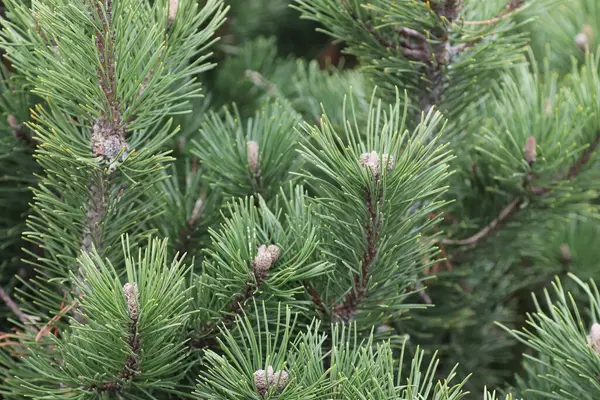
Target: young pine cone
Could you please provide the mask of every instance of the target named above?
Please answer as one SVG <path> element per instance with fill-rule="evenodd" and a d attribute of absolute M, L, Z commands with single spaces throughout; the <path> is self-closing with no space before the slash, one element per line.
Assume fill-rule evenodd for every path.
<path fill-rule="evenodd" d="M 369 168 L 376 179 L 379 178 L 380 172 L 380 159 L 378 154 L 374 151 L 369 153 L 365 153 L 361 154 L 359 161 L 360 165 Z M 383 167 L 387 166 L 388 170 L 392 170 L 394 166 L 394 157 L 384 153 L 381 157 L 381 162 Z"/>
<path fill-rule="evenodd" d="M 262 369 L 255 371 L 253 377 L 256 391 L 262 396 L 272 387 L 277 387 L 278 391 L 280 392 L 286 387 L 289 382 L 289 374 L 285 370 L 281 371 L 274 372 L 273 368 L 272 366 L 268 366 L 266 371 Z"/>
<path fill-rule="evenodd" d="M 258 250 L 256 256 L 253 261 L 253 266 L 255 274 L 259 279 L 264 279 L 268 271 L 275 262 L 279 259 L 281 251 L 278 246 L 274 245 L 261 245 Z"/>
<path fill-rule="evenodd" d="M 253 265 L 255 273 L 258 277 L 264 277 L 270 268 L 273 263 L 273 258 L 266 245 L 261 245 L 258 250 L 256 256 L 253 261 Z"/>

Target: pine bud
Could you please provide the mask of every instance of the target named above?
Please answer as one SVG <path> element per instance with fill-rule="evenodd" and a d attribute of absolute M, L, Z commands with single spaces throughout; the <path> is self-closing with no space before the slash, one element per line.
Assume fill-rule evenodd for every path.
<path fill-rule="evenodd" d="M 102 142 L 103 148 L 103 155 L 109 159 L 114 159 L 118 155 L 121 150 L 123 146 L 122 140 L 117 135 L 113 135 L 104 139 L 103 144 Z"/>
<path fill-rule="evenodd" d="M 247 152 L 248 164 L 251 172 L 254 174 L 258 171 L 259 157 L 259 147 L 257 141 L 248 141 L 247 146 Z"/>
<path fill-rule="evenodd" d="M 169 14 L 168 18 L 170 23 L 172 23 L 173 22 L 175 18 L 177 13 L 179 0 L 170 0 L 169 3 Z"/>
<path fill-rule="evenodd" d="M 138 301 L 137 284 L 132 282 L 130 283 L 126 283 L 123 287 L 123 292 L 125 297 L 130 318 L 133 320 L 137 320 L 138 314 Z"/>
<path fill-rule="evenodd" d="M 275 263 L 279 258 L 281 253 L 280 248 L 276 245 L 270 245 L 266 248 L 269 253 L 271 257 L 272 261 L 272 263 Z"/>
<path fill-rule="evenodd" d="M 267 272 L 273 263 L 272 256 L 268 249 L 266 245 L 261 245 L 258 250 L 255 259 L 254 257 L 253 265 L 256 276 L 263 279 Z"/>
<path fill-rule="evenodd" d="M 600 324 L 596 323 L 594 323 L 590 329 L 590 333 L 588 337 L 588 343 L 596 353 L 600 354 Z"/>
<path fill-rule="evenodd" d="M 536 149 L 536 140 L 534 136 L 530 136 L 527 140 L 524 149 L 524 156 L 525 160 L 530 164 L 528 165 L 533 165 L 534 162 L 535 164 L 537 154 Z"/>

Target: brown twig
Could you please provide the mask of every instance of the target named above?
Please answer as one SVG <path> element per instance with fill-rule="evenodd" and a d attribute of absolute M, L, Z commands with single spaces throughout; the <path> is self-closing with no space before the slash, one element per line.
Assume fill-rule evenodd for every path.
<path fill-rule="evenodd" d="M 318 292 L 311 286 L 309 282 L 305 281 L 303 285 L 305 289 L 310 296 L 313 303 L 321 313 L 326 314 L 327 312 L 328 311 L 324 301 L 321 298 Z"/>
<path fill-rule="evenodd" d="M 593 152 L 597 149 L 600 144 L 600 133 L 598 133 L 596 137 L 590 146 L 586 149 L 584 151 L 578 161 L 573 165 L 569 169 L 567 176 L 567 180 L 571 180 L 577 176 L 581 171 L 581 170 L 589 161 Z"/>
<path fill-rule="evenodd" d="M 567 175 L 563 178 L 557 178 L 553 181 L 557 182 L 563 180 L 571 181 L 580 174 L 583 167 L 590 161 L 591 155 L 600 145 L 600 131 L 588 148 L 586 148 L 580 157 L 569 169 Z M 537 195 L 543 195 L 548 193 L 552 190 L 550 187 L 540 186 L 530 187 L 531 192 Z"/>
<path fill-rule="evenodd" d="M 511 217 L 523 200 L 521 197 L 517 197 L 501 210 L 500 214 L 480 231 L 468 238 L 460 240 L 442 239 L 441 243 L 446 245 L 475 246 L 484 238 L 492 232 L 502 223 Z"/>
<path fill-rule="evenodd" d="M 250 70 L 245 70 L 244 76 L 253 84 L 257 87 L 263 90 L 271 96 L 277 96 L 280 94 L 279 90 L 276 85 L 268 80 L 259 72 Z"/>
<path fill-rule="evenodd" d="M 471 21 L 464 21 L 463 24 L 466 25 L 491 25 L 511 16 L 515 13 L 521 12 L 524 8 L 522 4 L 524 0 L 510 0 L 506 7 L 502 10 L 499 14 L 492 18 L 487 20 Z"/>
<path fill-rule="evenodd" d="M 52 330 L 56 328 L 56 323 L 67 313 L 77 305 L 77 301 L 73 300 L 70 304 L 65 306 L 61 306 L 61 310 L 57 314 L 51 318 L 48 322 L 38 333 L 35 338 L 36 343 L 43 337 L 47 336 Z"/>
<path fill-rule="evenodd" d="M 18 305 L 5 291 L 1 285 L 0 288 L 0 297 L 6 305 L 13 313 L 18 318 L 21 323 L 25 324 L 29 323 L 34 322 L 37 318 L 26 314 L 20 309 Z"/>

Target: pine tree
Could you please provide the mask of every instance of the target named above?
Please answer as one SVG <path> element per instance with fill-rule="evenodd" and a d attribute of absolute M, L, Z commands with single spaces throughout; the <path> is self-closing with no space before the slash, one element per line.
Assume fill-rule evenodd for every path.
<path fill-rule="evenodd" d="M 368 2 L 356 0 L 7 0 L 4 4 L 0 45 L 6 56 L 1 78 L 0 294 L 3 320 L 0 335 L 0 395 L 5 398 L 140 399 L 501 399 L 596 399 L 600 394 L 600 294 L 595 283 L 598 222 L 600 95 L 596 0 L 375 0 Z"/>

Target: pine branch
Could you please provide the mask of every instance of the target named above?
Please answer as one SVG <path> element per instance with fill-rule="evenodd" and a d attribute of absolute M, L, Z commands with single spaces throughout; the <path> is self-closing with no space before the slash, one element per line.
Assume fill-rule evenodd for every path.
<path fill-rule="evenodd" d="M 279 255 L 275 256 L 271 256 L 270 249 L 277 246 L 261 246 L 256 257 L 252 262 L 253 280 L 246 281 L 243 291 L 234 298 L 226 311 L 218 322 L 226 327 L 232 324 L 238 316 L 243 314 L 245 303 L 254 296 L 255 291 L 261 288 L 263 281 L 268 277 L 268 270 L 274 262 L 278 259 Z M 200 335 L 204 335 L 214 331 L 217 324 L 215 321 L 208 321 L 201 326 L 199 330 Z M 196 339 L 191 342 L 194 347 L 205 345 L 207 343 L 202 339 Z M 265 253 L 269 253 L 268 259 L 264 259 Z"/>
<path fill-rule="evenodd" d="M 178 237 L 175 248 L 177 253 L 181 256 L 188 252 L 189 244 L 193 234 L 197 229 L 202 220 L 201 217 L 205 213 L 206 203 L 206 192 L 202 191 L 194 203 L 191 214 L 186 224 L 179 229 Z M 197 182 L 199 177 L 198 166 L 198 158 L 193 158 L 190 175 L 186 177 L 186 185 L 188 185 L 192 182 Z"/>
<path fill-rule="evenodd" d="M 123 290 L 127 303 L 130 320 L 127 343 L 131 353 L 127 356 L 123 370 L 119 374 L 118 380 L 108 382 L 95 389 L 104 392 L 115 393 L 120 391 L 122 387 L 119 381 L 126 380 L 132 380 L 136 375 L 140 373 L 139 367 L 140 351 L 140 338 L 138 332 L 139 302 L 137 290 L 137 285 L 134 283 L 128 283 L 124 285 Z"/>
<path fill-rule="evenodd" d="M 365 225 L 365 233 L 367 245 L 361 261 L 361 273 L 355 275 L 352 290 L 344 299 L 343 303 L 334 306 L 333 311 L 334 316 L 340 320 L 348 322 L 352 319 L 361 303 L 365 298 L 367 294 L 367 287 L 369 275 L 369 269 L 377 255 L 377 241 L 379 237 L 381 228 L 381 221 L 377 211 L 377 207 L 381 202 L 381 195 L 375 202 L 371 193 L 368 190 L 365 199 L 367 210 L 369 215 L 369 219 Z"/>
<path fill-rule="evenodd" d="M 101 66 L 97 71 L 100 86 L 107 102 L 107 107 L 101 117 L 92 127 L 91 142 L 91 152 L 96 157 L 102 157 L 109 161 L 114 159 L 126 145 L 125 140 L 125 130 L 123 126 L 119 103 L 116 98 L 115 65 L 112 34 L 110 29 L 112 14 L 112 0 L 106 0 L 104 7 L 100 2 L 93 1 L 97 15 L 101 22 L 101 33 L 96 36 L 95 43 L 98 51 Z M 101 255 L 103 251 L 102 234 L 102 225 L 106 212 L 109 181 L 101 172 L 92 177 L 89 186 L 89 201 L 87 207 L 81 251 L 89 254 L 94 246 Z M 82 317 L 78 314 L 77 318 L 83 323 Z M 79 279 L 84 279 L 80 270 Z"/>
<path fill-rule="evenodd" d="M 523 202 L 524 198 L 517 197 L 501 210 L 498 216 L 478 232 L 472 236 L 468 238 L 460 240 L 444 239 L 440 240 L 440 244 L 453 245 L 475 247 L 487 236 L 497 229 L 501 224 L 515 215 L 519 205 Z M 596 137 L 589 147 L 584 150 L 582 154 L 577 160 L 569 169 L 567 174 L 564 180 L 570 181 L 577 177 L 581 172 L 582 168 L 589 162 L 592 154 L 600 145 L 600 132 Z M 545 195 L 553 190 L 549 187 L 533 187 L 529 190 L 534 194 L 538 196 Z M 561 181 L 560 177 L 554 181 Z"/>
<path fill-rule="evenodd" d="M 398 28 L 399 42 L 388 40 L 382 37 L 372 24 L 363 21 L 344 4 L 345 8 L 351 16 L 369 32 L 374 39 L 384 47 L 400 51 L 408 60 L 423 63 L 426 70 L 426 75 L 429 82 L 429 88 L 427 94 L 421 98 L 421 111 L 428 112 L 431 107 L 440 104 L 444 88 L 444 66 L 450 62 L 452 54 L 452 50 L 449 44 L 449 31 L 440 25 L 429 32 L 434 43 L 430 43 L 428 35 L 406 27 Z M 436 13 L 439 17 L 451 22 L 457 18 L 462 7 L 462 0 L 449 0 L 442 5 L 428 4 L 432 11 Z M 454 50 L 464 50 L 464 48 Z"/>
<path fill-rule="evenodd" d="M 82 251 L 89 254 L 94 246 L 99 253 L 102 253 L 102 220 L 106 213 L 107 181 L 102 175 L 98 177 L 99 183 L 92 182 L 89 187 L 89 191 L 90 197 L 86 213 L 87 216 L 82 246 Z"/>

